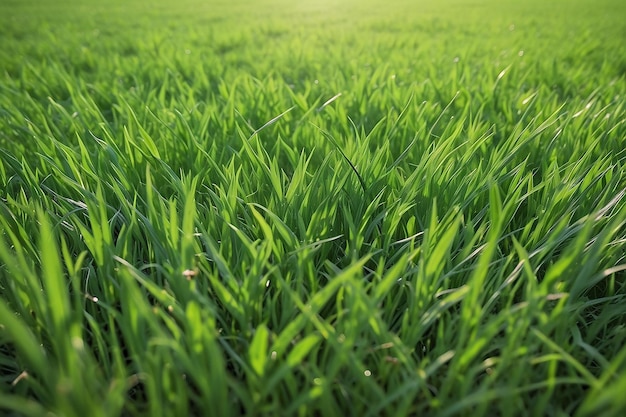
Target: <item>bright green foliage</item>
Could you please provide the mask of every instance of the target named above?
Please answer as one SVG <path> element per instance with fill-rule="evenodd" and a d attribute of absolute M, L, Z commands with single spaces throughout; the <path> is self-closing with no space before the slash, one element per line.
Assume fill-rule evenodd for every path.
<path fill-rule="evenodd" d="M 626 3 L 619 0 L 431 0 L 263 0 L 89 1 L 3 0 L 0 9 L 0 414 L 31 416 L 237 415 L 478 416 L 626 416 L 626 45 Z"/>

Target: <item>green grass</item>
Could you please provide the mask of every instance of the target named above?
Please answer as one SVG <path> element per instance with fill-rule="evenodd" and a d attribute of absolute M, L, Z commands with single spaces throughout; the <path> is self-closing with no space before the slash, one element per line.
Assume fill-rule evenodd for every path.
<path fill-rule="evenodd" d="M 2 1 L 0 9 L 0 414 L 27 416 L 316 415 L 395 416 L 619 416 L 626 411 L 626 36 L 626 6 L 621 0 L 431 1 L 374 0 L 152 1 Z"/>

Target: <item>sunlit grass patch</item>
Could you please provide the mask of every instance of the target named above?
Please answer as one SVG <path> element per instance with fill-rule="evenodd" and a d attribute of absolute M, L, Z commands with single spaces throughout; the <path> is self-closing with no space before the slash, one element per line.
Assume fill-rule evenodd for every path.
<path fill-rule="evenodd" d="M 92 8 L 75 4 L 6 3 L 0 6 L 0 330 L 0 409 L 10 415 L 322 415 L 618 415 L 626 409 L 625 289 L 626 205 L 626 123 L 622 4 L 616 1 L 526 2 L 505 5 L 495 2 L 296 2 L 273 0 L 255 3 L 158 2 L 153 7 L 110 0 Z"/>

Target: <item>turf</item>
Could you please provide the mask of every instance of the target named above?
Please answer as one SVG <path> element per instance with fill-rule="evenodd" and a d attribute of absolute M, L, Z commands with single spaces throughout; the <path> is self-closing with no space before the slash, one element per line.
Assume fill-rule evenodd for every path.
<path fill-rule="evenodd" d="M 0 13 L 0 413 L 24 416 L 318 415 L 399 416 L 621 416 L 626 410 L 626 4 L 619 0 L 432 1 L 368 0 L 96 1 L 3 0 Z"/>

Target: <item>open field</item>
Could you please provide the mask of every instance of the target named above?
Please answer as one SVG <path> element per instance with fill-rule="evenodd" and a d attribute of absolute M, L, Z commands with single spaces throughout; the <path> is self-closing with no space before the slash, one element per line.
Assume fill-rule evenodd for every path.
<path fill-rule="evenodd" d="M 336 416 L 626 416 L 626 3 L 621 0 L 429 0 L 276 0 L 34 1 L 0 1 L 0 414 L 11 416 Z"/>

